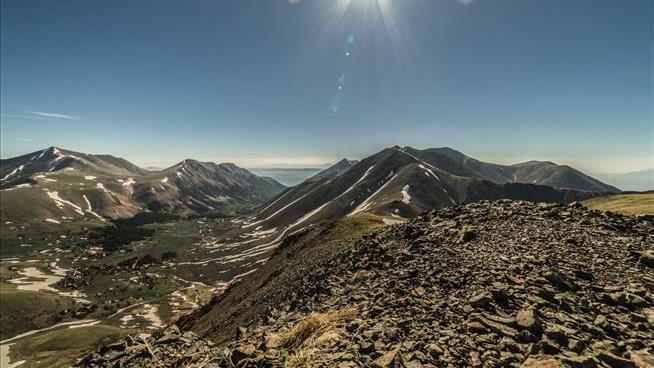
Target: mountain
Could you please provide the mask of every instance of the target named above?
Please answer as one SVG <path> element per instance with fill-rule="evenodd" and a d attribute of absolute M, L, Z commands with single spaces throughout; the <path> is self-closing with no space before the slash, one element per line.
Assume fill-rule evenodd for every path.
<path fill-rule="evenodd" d="M 652 219 L 589 210 L 578 204 L 569 206 L 511 201 L 480 202 L 429 212 L 406 223 L 380 228 L 348 241 L 333 241 L 331 237 L 342 230 L 338 224 L 313 230 L 284 243 L 258 272 L 251 274 L 202 307 L 143 341 L 131 337 L 102 347 L 80 359 L 79 367 L 109 367 L 118 363 L 123 367 L 190 366 L 200 358 L 221 367 L 437 367 L 653 367 L 651 351 L 654 326 L 651 322 L 654 302 L 651 285 L 654 274 L 654 258 L 648 238 L 654 233 Z"/>
<path fill-rule="evenodd" d="M 249 171 L 230 163 L 219 164 L 188 159 L 164 170 L 140 177 L 134 185 L 134 198 L 151 210 L 177 210 L 185 207 L 199 213 L 213 211 L 227 205 L 236 208 L 245 208 L 264 202 L 285 189 L 285 186 L 270 178 L 257 176 Z"/>
<path fill-rule="evenodd" d="M 284 186 L 272 179 L 258 176 L 233 164 L 218 164 L 188 160 L 161 171 L 153 172 L 142 169 L 123 159 L 107 155 L 91 155 L 53 147 L 30 154 L 1 161 L 2 213 L 3 220 L 29 220 L 34 219 L 56 223 L 82 218 L 100 220 L 131 217 L 145 211 L 171 211 L 179 213 L 239 213 L 250 209 L 264 202 L 283 190 Z"/>
<path fill-rule="evenodd" d="M 245 228 L 253 227 L 285 229 L 283 235 L 318 222 L 353 216 L 363 212 L 368 212 L 387 217 L 389 221 L 415 216 L 427 210 L 472 202 L 483 199 L 516 199 L 563 203 L 590 198 L 604 192 L 613 192 L 618 190 L 568 167 L 545 162 L 531 162 L 509 166 L 490 164 L 475 160 L 449 148 L 441 149 L 416 150 L 410 147 L 392 147 L 381 151 L 340 172 L 333 170 L 332 174 L 314 178 L 287 190 L 263 206 L 242 224 Z"/>
<path fill-rule="evenodd" d="M 532 161 L 511 165 L 501 165 L 483 162 L 470 157 L 449 147 L 428 149 L 423 151 L 414 149 L 410 147 L 404 147 L 405 151 L 421 159 L 429 161 L 456 175 L 473 177 L 492 181 L 498 183 L 521 183 L 545 185 L 556 188 L 564 188 L 596 192 L 619 192 L 619 189 L 601 182 L 577 170 L 565 165 L 558 165 L 551 162 Z M 447 158 L 456 165 L 448 166 L 443 158 Z M 439 166 L 439 163 L 447 167 Z"/>
<path fill-rule="evenodd" d="M 108 155 L 91 155 L 53 147 L 44 150 L 8 159 L 0 160 L 0 187 L 7 187 L 20 182 L 36 174 L 65 171 L 69 174 L 75 174 L 81 176 L 116 177 L 145 175 L 149 172 L 123 159 Z"/>
<path fill-rule="evenodd" d="M 338 176 L 345 172 L 351 168 L 359 162 L 355 160 L 349 160 L 344 158 L 337 163 L 322 171 L 307 180 L 308 181 L 316 181 L 325 178 L 329 178 L 333 177 Z"/>
<path fill-rule="evenodd" d="M 650 169 L 632 172 L 617 174 L 596 174 L 597 177 L 625 191 L 647 191 L 654 190 L 654 168 Z"/>

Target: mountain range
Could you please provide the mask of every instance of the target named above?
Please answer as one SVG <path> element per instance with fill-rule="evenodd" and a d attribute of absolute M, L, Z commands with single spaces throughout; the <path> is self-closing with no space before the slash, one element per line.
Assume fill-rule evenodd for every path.
<path fill-rule="evenodd" d="M 358 162 L 344 160 L 301 184 L 288 189 L 257 210 L 242 226 L 262 229 L 284 228 L 286 233 L 300 229 L 311 224 L 352 216 L 365 212 L 384 216 L 388 222 L 398 221 L 404 218 L 413 217 L 427 210 L 468 203 L 484 199 L 512 199 L 564 203 L 585 199 L 605 193 L 619 192 L 619 189 L 603 183 L 570 167 L 547 162 L 534 161 L 507 166 L 482 162 L 449 148 L 419 150 L 409 147 L 396 147 L 385 149 Z"/>
<path fill-rule="evenodd" d="M 309 224 L 367 212 L 386 217 L 388 221 L 415 216 L 427 210 L 488 199 L 504 198 L 565 203 L 619 190 L 570 167 L 542 161 L 533 161 L 511 165 L 501 165 L 483 162 L 450 148 L 417 149 L 395 146 L 383 150 L 360 161 L 344 159 L 293 187 L 287 188 L 273 179 L 256 175 L 233 164 L 205 162 L 188 159 L 163 170 L 151 171 L 139 167 L 124 159 L 108 155 L 92 155 L 54 147 L 0 161 L 0 184 L 5 202 L 18 204 L 27 201 L 39 217 L 54 222 L 81 216 L 103 218 L 124 218 L 146 211 L 163 211 L 183 214 L 242 213 L 259 206 L 243 223 L 243 227 L 286 229 L 280 236 Z M 2 214 L 10 217 L 14 206 L 4 205 Z"/>
<path fill-rule="evenodd" d="M 13 213 L 23 211 L 19 203 L 29 202 L 34 215 L 55 222 L 81 216 L 113 219 L 129 217 L 145 211 L 163 211 L 181 213 L 238 213 L 255 207 L 287 188 L 271 178 L 260 177 L 233 164 L 219 164 L 187 160 L 160 171 L 147 171 L 123 159 L 108 155 L 92 155 L 51 147 L 44 150 L 5 160 L 0 161 L 0 186 L 3 190 L 3 214 L 10 218 Z"/>
<path fill-rule="evenodd" d="M 568 203 L 619 191 L 570 167 L 535 161 L 513 165 L 485 163 L 449 148 L 419 149 L 391 146 L 359 161 L 344 159 L 320 172 L 308 172 L 303 183 L 287 188 L 270 178 L 258 176 L 233 164 L 204 162 L 188 159 L 162 170 L 146 170 L 114 156 L 85 154 L 54 147 L 0 162 L 0 216 L 3 280 L 3 359 L 20 362 L 41 359 L 42 366 L 52 366 L 56 358 L 71 363 L 80 350 L 79 342 L 48 350 L 48 361 L 27 348 L 37 341 L 56 341 L 84 333 L 148 333 L 174 321 L 190 339 L 190 330 L 221 344 L 232 339 L 235 331 L 244 341 L 230 343 L 232 364 L 240 367 L 244 351 L 270 350 L 259 342 L 251 349 L 248 341 L 258 341 L 252 322 L 265 315 L 287 326 L 301 315 L 278 319 L 297 306 L 304 311 L 328 309 L 349 294 L 366 305 L 373 301 L 390 301 L 361 311 L 370 327 L 358 361 L 365 367 L 384 356 L 391 341 L 374 338 L 378 314 L 386 308 L 396 314 L 416 310 L 403 298 L 412 289 L 403 285 L 399 296 L 377 293 L 403 283 L 417 286 L 421 278 L 430 275 L 419 294 L 423 297 L 428 287 L 473 279 L 485 286 L 512 279 L 523 271 L 508 266 L 518 259 L 534 260 L 522 270 L 531 270 L 534 284 L 543 286 L 540 267 L 555 259 L 552 244 L 562 244 L 566 261 L 577 262 L 568 254 L 584 253 L 583 261 L 606 270 L 589 249 L 612 255 L 622 262 L 620 271 L 634 272 L 618 245 L 593 240 L 594 248 L 586 244 L 589 238 L 599 239 L 611 231 L 632 250 L 645 247 L 644 217 L 624 222 L 621 216 L 583 209 L 579 202 L 565 206 L 532 202 Z M 122 343 L 103 347 L 78 362 L 80 366 L 121 365 L 134 351 L 134 359 L 193 356 L 189 349 L 168 355 L 169 337 L 181 333 L 173 325 L 170 336 L 147 341 L 154 353 L 142 354 Z M 355 288 L 325 304 L 325 295 L 307 299 L 314 291 L 334 295 L 361 277 L 360 269 L 381 271 L 364 283 L 371 288 Z M 433 302 L 460 305 L 478 289 L 474 286 L 455 298 L 434 294 Z M 451 318 L 463 315 L 456 309 L 440 322 L 455 325 L 471 322 Z M 446 280 L 429 272 L 434 269 L 454 271 Z M 431 320 L 414 325 L 422 332 L 435 327 Z M 363 252 L 344 258 L 338 257 L 360 245 Z M 345 279 L 328 273 L 344 265 Z M 426 307 L 432 317 L 439 308 L 436 304 Z M 91 350 L 100 340 L 92 340 L 82 348 Z M 482 267 L 475 266 L 494 258 L 499 262 Z M 404 323 L 404 317 L 388 319 L 389 323 Z M 579 300 L 575 308 L 582 312 L 586 301 Z M 599 274 L 604 281 L 615 279 L 609 274 Z M 627 227 L 633 228 L 631 238 L 625 237 Z M 336 283 L 322 284 L 315 281 L 331 279 Z M 488 201 L 498 199 L 517 199 L 530 201 Z M 472 253 L 460 252 L 464 243 Z M 125 366 L 153 366 L 148 362 Z M 416 336 L 415 331 L 405 330 L 406 336 Z M 213 351 L 222 355 L 224 344 Z M 542 244 L 534 254 L 533 242 Z M 442 266 L 443 261 L 453 261 L 452 266 Z M 277 334 L 277 325 L 266 329 Z M 376 239 L 374 231 L 387 234 Z M 313 269 L 320 272 L 307 280 Z M 397 253 L 385 254 L 397 246 Z M 459 267 L 460 261 L 473 266 Z M 468 270 L 483 272 L 473 276 Z"/>

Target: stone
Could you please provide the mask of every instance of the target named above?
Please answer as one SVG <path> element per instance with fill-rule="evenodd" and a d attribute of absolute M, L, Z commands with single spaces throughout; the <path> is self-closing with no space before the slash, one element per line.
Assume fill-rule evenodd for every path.
<path fill-rule="evenodd" d="M 528 330 L 534 334 L 539 336 L 542 331 L 542 327 L 539 319 L 535 310 L 533 309 L 522 309 L 517 312 L 516 318 L 516 322 L 519 328 Z"/>
<path fill-rule="evenodd" d="M 539 355 L 537 356 L 531 356 L 527 358 L 528 359 L 519 366 L 522 368 L 561 368 L 562 366 L 557 358 L 550 356 L 543 356 Z"/>
<path fill-rule="evenodd" d="M 586 356 L 561 356 L 560 361 L 565 365 L 572 368 L 593 368 L 598 366 L 592 355 L 588 355 Z"/>
<path fill-rule="evenodd" d="M 654 268 L 654 250 L 650 249 L 638 253 L 640 257 L 640 262 L 649 267 Z"/>
<path fill-rule="evenodd" d="M 496 333 L 502 335 L 515 339 L 518 334 L 518 331 L 504 324 L 497 322 L 491 320 L 484 317 L 479 317 L 479 322 L 486 327 L 491 331 Z"/>
<path fill-rule="evenodd" d="M 485 291 L 484 291 L 475 295 L 468 300 L 468 302 L 472 307 L 479 308 L 483 308 L 488 306 L 492 300 L 491 294 Z"/>
<path fill-rule="evenodd" d="M 554 285 L 560 289 L 564 290 L 568 290 L 575 291 L 580 289 L 579 285 L 578 285 L 564 274 L 560 272 L 556 271 L 550 271 L 543 276 Z"/>
<path fill-rule="evenodd" d="M 636 368 L 636 364 L 632 361 L 618 356 L 608 352 L 602 352 L 597 354 L 596 358 L 600 361 L 604 363 L 613 368 Z"/>
<path fill-rule="evenodd" d="M 457 239 L 457 243 L 460 244 L 466 243 L 470 241 L 475 240 L 477 237 L 477 233 L 473 230 L 466 228 L 460 231 Z"/>
<path fill-rule="evenodd" d="M 399 353 L 399 349 L 394 349 L 383 354 L 383 355 L 376 359 L 370 365 L 375 368 L 397 368 L 401 367 L 401 358 Z"/>
<path fill-rule="evenodd" d="M 231 360 L 234 365 L 238 365 L 238 363 L 245 359 L 253 357 L 257 351 L 256 347 L 252 344 L 247 344 L 249 345 L 244 345 L 237 348 L 232 351 L 231 356 Z"/>

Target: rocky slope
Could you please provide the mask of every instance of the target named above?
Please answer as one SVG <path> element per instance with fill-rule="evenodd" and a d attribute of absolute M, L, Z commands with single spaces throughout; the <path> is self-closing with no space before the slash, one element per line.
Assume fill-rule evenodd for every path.
<path fill-rule="evenodd" d="M 425 367 L 477 366 L 482 367 L 651 367 L 654 362 L 654 216 L 632 217 L 586 209 L 575 203 L 568 206 L 511 201 L 481 202 L 430 212 L 407 222 L 375 230 L 351 243 L 326 248 L 303 240 L 309 233 L 282 246 L 263 269 L 228 289 L 224 295 L 178 323 L 188 332 L 180 333 L 173 327 L 145 340 L 131 340 L 102 348 L 80 361 L 80 366 L 222 366 Z M 243 309 L 225 309 L 223 302 L 239 294 Z M 238 314 L 250 309 L 258 311 L 248 321 L 238 320 Z M 289 267 L 279 268 L 286 258 Z"/>

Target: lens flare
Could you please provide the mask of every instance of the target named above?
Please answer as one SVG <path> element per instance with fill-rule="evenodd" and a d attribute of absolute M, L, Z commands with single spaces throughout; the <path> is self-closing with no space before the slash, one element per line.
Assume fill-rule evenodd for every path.
<path fill-rule="evenodd" d="M 317 29 L 315 46 L 333 45 L 334 40 L 339 40 L 343 48 L 339 50 L 345 56 L 337 62 L 341 72 L 348 71 L 354 73 L 370 65 L 370 61 L 374 62 L 381 45 L 393 55 L 400 75 L 404 75 L 405 68 L 410 65 L 405 45 L 405 39 L 409 40 L 406 23 L 396 9 L 394 2 L 400 0 L 333 0 L 329 9 L 325 14 L 324 22 Z M 343 104 L 349 94 L 343 80 L 344 74 L 334 87 L 333 98 L 330 108 L 333 117 L 343 112 Z"/>
<path fill-rule="evenodd" d="M 319 26 L 317 45 L 343 32 L 355 28 L 360 30 L 364 29 L 366 33 L 387 39 L 393 52 L 400 63 L 405 63 L 408 59 L 406 53 L 405 41 L 408 37 L 408 26 L 395 6 L 398 0 L 334 0 L 325 15 L 323 24 Z M 346 38 L 346 45 L 351 48 L 357 40 L 353 33 L 348 32 Z M 351 49 L 345 56 L 350 56 Z"/>

